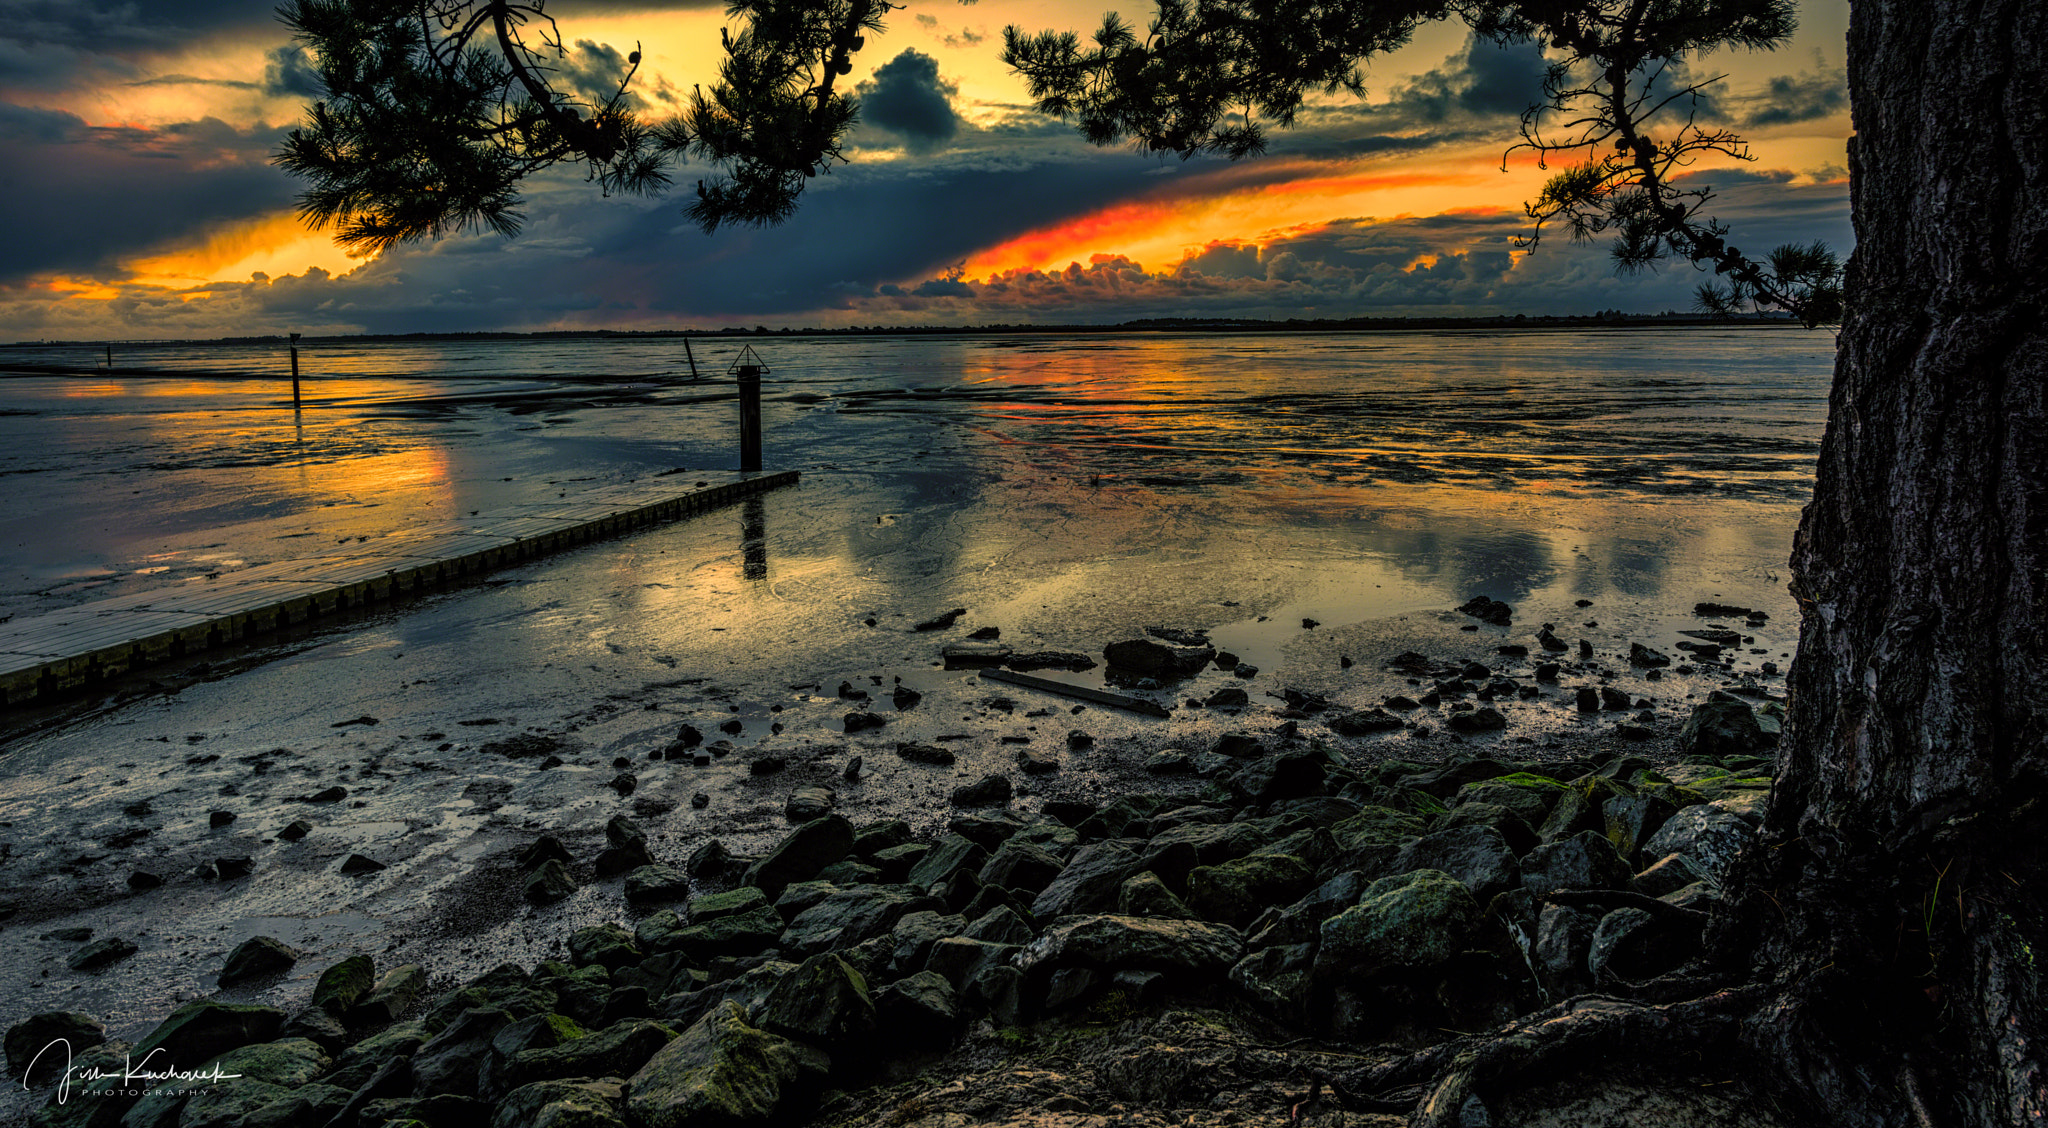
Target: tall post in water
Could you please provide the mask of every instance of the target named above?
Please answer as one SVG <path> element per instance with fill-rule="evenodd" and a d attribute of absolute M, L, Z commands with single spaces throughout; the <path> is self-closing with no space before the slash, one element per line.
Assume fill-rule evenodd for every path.
<path fill-rule="evenodd" d="M 293 331 L 290 335 L 290 357 L 292 376 L 292 386 L 295 410 L 299 409 L 301 400 L 300 393 L 299 362 L 297 343 L 300 338 L 301 334 Z"/>
<path fill-rule="evenodd" d="M 730 370 L 737 379 L 740 417 L 740 469 L 744 472 L 759 472 L 762 468 L 762 432 L 761 379 L 769 371 L 748 345 Z"/>

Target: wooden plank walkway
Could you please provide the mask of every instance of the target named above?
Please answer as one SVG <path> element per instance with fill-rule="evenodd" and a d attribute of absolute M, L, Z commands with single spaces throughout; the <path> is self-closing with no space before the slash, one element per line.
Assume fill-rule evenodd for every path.
<path fill-rule="evenodd" d="M 684 473 L 609 486 L 554 501 L 524 504 L 490 514 L 415 526 L 319 556 L 279 561 L 172 586 L 89 603 L 29 619 L 0 623 L 0 705 L 11 706 L 72 689 L 149 664 L 490 570 L 577 543 L 712 509 L 798 481 L 797 471 L 767 473 Z"/>

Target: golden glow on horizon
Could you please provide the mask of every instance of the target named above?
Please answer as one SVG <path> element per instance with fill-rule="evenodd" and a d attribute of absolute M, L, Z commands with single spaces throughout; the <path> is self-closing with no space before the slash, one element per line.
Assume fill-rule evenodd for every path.
<path fill-rule="evenodd" d="M 275 213 L 262 219 L 221 228 L 195 244 L 124 262 L 133 282 L 179 288 L 202 286 L 213 282 L 243 282 L 260 272 L 272 278 L 301 274 L 314 267 L 338 276 L 374 260 L 351 258 L 332 241 L 331 230 L 311 231 L 292 213 Z"/>

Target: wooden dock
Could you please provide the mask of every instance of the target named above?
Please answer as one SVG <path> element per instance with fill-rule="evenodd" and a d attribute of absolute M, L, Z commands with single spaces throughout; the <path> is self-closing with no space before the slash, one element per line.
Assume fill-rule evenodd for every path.
<path fill-rule="evenodd" d="M 797 482 L 795 470 L 771 473 L 685 472 L 611 486 L 555 501 L 516 506 L 495 513 L 416 526 L 319 556 L 279 561 L 0 624 L 0 705 L 12 706 L 82 687 L 99 679 L 330 614 L 483 573 L 531 557 L 639 526 L 676 519 Z"/>

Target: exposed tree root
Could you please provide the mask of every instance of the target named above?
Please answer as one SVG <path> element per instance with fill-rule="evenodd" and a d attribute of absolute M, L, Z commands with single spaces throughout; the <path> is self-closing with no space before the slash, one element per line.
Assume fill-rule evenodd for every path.
<path fill-rule="evenodd" d="M 1552 1076 L 1572 1066 L 1611 1059 L 1618 1054 L 1688 1056 L 1733 1047 L 1743 1016 L 1767 993 L 1764 985 L 1749 985 L 1664 1005 L 1648 1005 L 1596 995 L 1579 996 L 1521 1018 L 1496 1033 L 1456 1039 L 1389 1063 L 1352 1071 L 1333 1078 L 1333 1090 L 1362 1107 L 1384 1107 L 1389 1090 L 1421 1082 L 1427 1090 L 1411 1114 L 1411 1128 L 1465 1128 L 1496 1123 L 1488 1110 L 1502 1089 L 1540 1073 Z M 1362 1100 L 1350 1094 L 1375 1094 Z"/>

